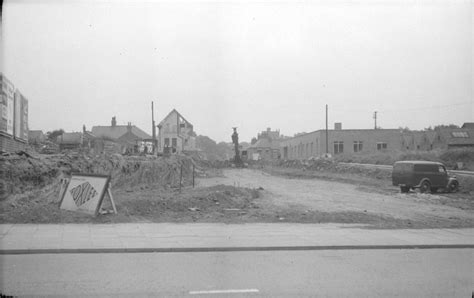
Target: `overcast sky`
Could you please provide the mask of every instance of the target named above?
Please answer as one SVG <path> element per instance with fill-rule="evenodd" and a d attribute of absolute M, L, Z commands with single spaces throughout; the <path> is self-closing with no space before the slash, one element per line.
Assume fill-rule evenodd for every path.
<path fill-rule="evenodd" d="M 88 129 L 95 125 L 110 125 L 111 116 L 116 116 L 119 125 L 131 122 L 151 134 L 151 101 L 155 101 L 155 118 L 157 123 L 175 107 L 193 125 L 196 133 L 210 136 L 217 141 L 231 142 L 232 127 L 237 126 L 242 141 L 248 141 L 260 131 L 270 127 L 286 135 L 325 128 L 325 104 L 329 104 L 329 123 L 342 122 L 343 129 L 374 128 L 373 112 L 378 110 L 378 125 L 384 128 L 408 127 L 412 129 L 422 129 L 432 125 L 474 121 L 473 32 L 473 1 L 341 1 L 337 2 L 233 1 L 181 1 L 177 3 L 170 1 L 22 1 L 4 2 L 2 24 L 2 71 L 29 100 L 29 129 L 80 131 L 84 123 Z"/>

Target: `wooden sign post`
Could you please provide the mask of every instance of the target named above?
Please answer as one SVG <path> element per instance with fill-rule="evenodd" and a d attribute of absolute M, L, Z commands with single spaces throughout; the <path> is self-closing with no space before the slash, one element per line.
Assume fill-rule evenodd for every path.
<path fill-rule="evenodd" d="M 73 173 L 71 177 L 67 183 L 61 182 L 61 199 L 59 205 L 61 209 L 82 212 L 97 216 L 98 215 L 104 199 L 106 193 L 112 205 L 114 213 L 117 214 L 115 203 L 112 194 L 110 186 L 110 176 L 103 175 L 87 174 Z"/>

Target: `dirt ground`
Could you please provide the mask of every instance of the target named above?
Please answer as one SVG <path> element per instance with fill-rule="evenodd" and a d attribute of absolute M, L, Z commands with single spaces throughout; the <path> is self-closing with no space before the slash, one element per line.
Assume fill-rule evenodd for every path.
<path fill-rule="evenodd" d="M 242 169 L 224 170 L 224 177 L 218 177 L 198 180 L 201 186 L 209 186 L 219 184 L 233 185 L 250 188 L 263 188 L 259 204 L 260 208 L 278 210 L 285 220 L 294 221 L 293 215 L 298 212 L 318 222 L 344 222 L 367 223 L 374 227 L 382 228 L 405 227 L 421 228 L 450 227 L 474 227 L 474 198 L 463 197 L 456 194 L 424 194 L 413 192 L 406 194 L 401 194 L 398 188 L 391 186 L 389 181 L 360 177 L 359 183 L 355 182 L 347 183 L 351 176 L 345 176 L 346 183 L 324 179 L 312 179 L 292 178 L 272 175 L 260 170 Z M 327 179 L 338 179 L 332 176 Z M 299 220 L 305 222 L 304 217 Z"/>
<path fill-rule="evenodd" d="M 397 188 L 390 185 L 389 174 L 382 171 L 366 172 L 337 171 L 337 166 L 330 164 L 325 168 L 320 168 L 318 163 L 314 169 L 267 166 L 263 169 L 226 169 L 201 167 L 197 168 L 196 188 L 192 188 L 189 176 L 179 192 L 176 176 L 177 164 L 190 161 L 174 159 L 121 158 L 114 156 L 91 159 L 79 156 L 60 156 L 51 158 L 31 159 L 24 157 L 5 160 L 2 175 L 8 183 L 2 188 L 4 197 L 0 202 L 0 223 L 107 223 L 130 222 L 212 222 L 235 223 L 271 222 L 320 223 L 355 223 L 366 224 L 371 228 L 449 228 L 474 227 L 474 197 L 471 192 L 452 194 L 422 194 L 414 192 L 402 195 Z M 76 169 L 84 171 L 83 169 L 112 171 L 112 190 L 119 214 L 106 214 L 95 217 L 88 215 L 59 209 L 59 178 L 66 172 Z M 110 210 L 111 205 L 105 205 L 103 209 Z"/>

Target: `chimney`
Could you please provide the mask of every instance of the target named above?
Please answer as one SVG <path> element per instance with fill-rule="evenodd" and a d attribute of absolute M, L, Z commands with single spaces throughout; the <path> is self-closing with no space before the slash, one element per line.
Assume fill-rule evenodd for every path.
<path fill-rule="evenodd" d="M 267 129 L 267 132 L 270 132 L 271 130 L 271 128 L 269 126 Z"/>
<path fill-rule="evenodd" d="M 337 122 L 335 123 L 334 124 L 334 129 L 337 130 L 342 130 L 342 123 L 338 122 Z"/>
<path fill-rule="evenodd" d="M 127 127 L 127 131 L 130 132 L 131 132 L 132 128 L 131 122 L 128 122 Z"/>
<path fill-rule="evenodd" d="M 86 127 L 87 126 L 83 125 L 83 133 L 86 133 Z"/>
<path fill-rule="evenodd" d="M 111 126 L 114 127 L 116 126 L 116 117 L 114 117 L 116 116 L 112 117 Z"/>

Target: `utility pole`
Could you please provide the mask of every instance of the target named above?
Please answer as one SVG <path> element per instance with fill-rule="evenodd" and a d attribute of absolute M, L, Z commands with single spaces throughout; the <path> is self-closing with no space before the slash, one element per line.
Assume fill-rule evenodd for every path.
<path fill-rule="evenodd" d="M 328 143 L 328 106 L 326 103 L 326 154 L 328 154 L 329 153 L 328 148 L 329 148 Z"/>
<path fill-rule="evenodd" d="M 373 117 L 375 122 L 374 129 L 377 129 L 377 111 L 375 111 Z"/>
<path fill-rule="evenodd" d="M 152 130 L 153 148 L 153 154 L 156 154 L 157 150 L 156 145 L 157 145 L 156 138 L 156 130 L 154 116 L 154 104 L 152 100 L 151 104 L 152 116 Z"/>

